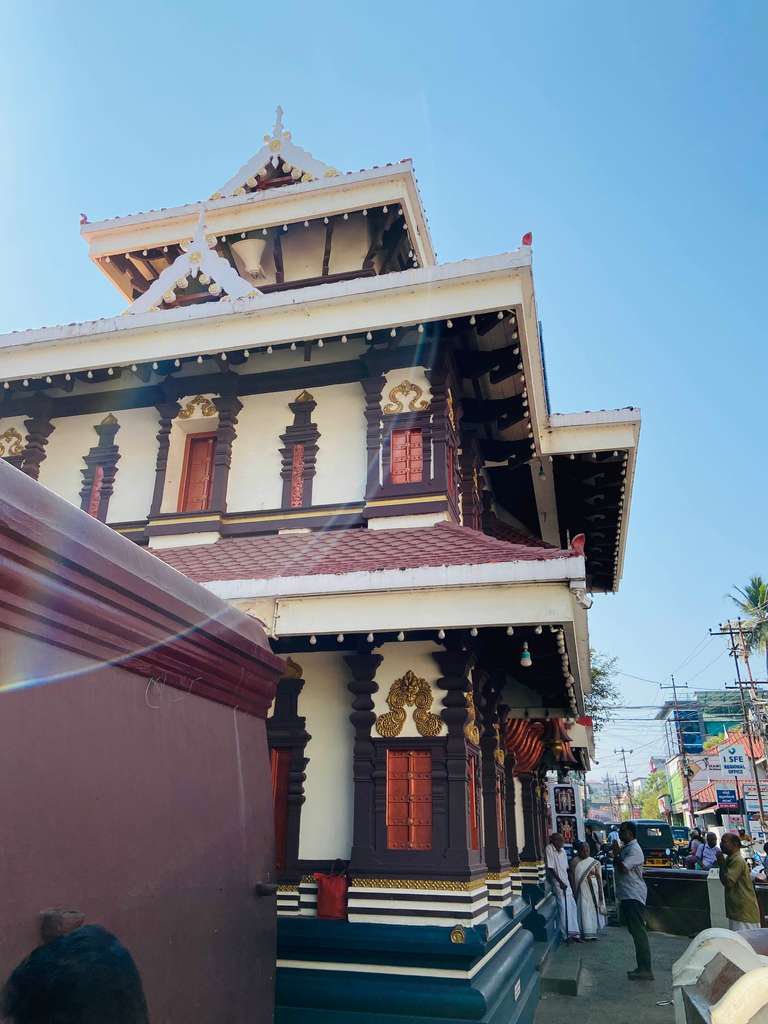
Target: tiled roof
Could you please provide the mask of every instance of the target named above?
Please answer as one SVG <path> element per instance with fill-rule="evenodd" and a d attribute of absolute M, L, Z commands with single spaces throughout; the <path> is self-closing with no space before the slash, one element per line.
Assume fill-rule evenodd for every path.
<path fill-rule="evenodd" d="M 483 518 L 483 527 L 486 533 L 498 539 L 512 544 L 545 549 L 551 551 L 558 549 L 535 537 L 525 534 L 492 514 L 485 514 Z"/>
<path fill-rule="evenodd" d="M 260 537 L 223 539 L 212 544 L 154 550 L 156 555 L 191 579 L 202 582 L 244 579 L 257 579 L 324 574 L 340 574 L 444 566 L 452 566 L 547 560 L 571 556 L 573 552 L 525 543 L 509 543 L 454 524 L 442 523 L 432 527 L 373 530 L 349 529 L 302 534 L 290 533 Z"/>

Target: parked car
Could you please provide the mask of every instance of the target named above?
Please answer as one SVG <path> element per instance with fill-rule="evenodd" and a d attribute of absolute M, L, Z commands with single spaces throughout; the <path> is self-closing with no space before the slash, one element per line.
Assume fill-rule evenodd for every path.
<path fill-rule="evenodd" d="M 645 867 L 672 867 L 674 862 L 673 852 L 676 848 L 672 829 L 666 821 L 653 819 L 639 819 L 632 822 L 635 827 L 637 840 L 645 856 Z"/>

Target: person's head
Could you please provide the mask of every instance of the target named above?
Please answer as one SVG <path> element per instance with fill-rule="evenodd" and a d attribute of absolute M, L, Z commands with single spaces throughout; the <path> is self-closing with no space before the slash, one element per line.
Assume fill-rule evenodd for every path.
<path fill-rule="evenodd" d="M 148 1024 L 148 1012 L 139 974 L 131 955 L 116 937 L 97 925 L 80 927 L 37 948 L 15 968 L 7 981 L 2 994 L 2 1013 L 10 1024 L 94 1024 Z"/>
<path fill-rule="evenodd" d="M 732 833 L 725 833 L 722 837 L 720 842 L 721 850 L 727 855 L 735 854 L 741 847 L 741 843 L 739 837 Z"/>
<path fill-rule="evenodd" d="M 550 837 L 550 842 L 553 847 L 559 852 L 563 848 L 564 842 L 563 836 L 559 833 L 555 832 Z"/>
<path fill-rule="evenodd" d="M 635 826 L 632 822 L 626 821 L 619 826 L 619 837 L 621 841 L 625 845 L 636 838 L 636 830 Z"/>
<path fill-rule="evenodd" d="M 590 856 L 588 844 L 584 841 L 580 841 L 575 848 L 576 856 L 580 859 L 585 859 Z"/>
<path fill-rule="evenodd" d="M 701 835 L 701 831 L 697 828 L 693 828 L 691 832 L 691 839 L 700 839 Z"/>
<path fill-rule="evenodd" d="M 590 837 L 593 833 L 593 827 L 590 825 L 585 825 L 585 835 Z"/>
<path fill-rule="evenodd" d="M 747 838 L 746 833 L 744 828 L 740 828 L 739 827 L 738 832 L 739 837 L 742 842 Z"/>
<path fill-rule="evenodd" d="M 766 842 L 763 847 L 765 853 L 768 854 L 768 842 Z"/>
<path fill-rule="evenodd" d="M 714 832 L 709 832 L 706 837 L 707 844 L 710 848 L 714 848 L 718 843 L 717 836 Z"/>

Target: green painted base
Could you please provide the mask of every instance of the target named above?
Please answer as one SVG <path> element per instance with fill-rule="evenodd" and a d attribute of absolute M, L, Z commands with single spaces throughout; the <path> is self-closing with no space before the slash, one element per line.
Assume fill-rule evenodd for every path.
<path fill-rule="evenodd" d="M 278 922 L 278 960 L 275 1020 L 277 1024 L 445 1024 L 472 1022 L 479 1024 L 532 1024 L 539 996 L 538 952 L 531 933 L 524 925 L 532 909 L 519 897 L 511 907 L 493 912 L 486 924 L 465 928 L 464 942 L 451 942 L 451 927 L 356 924 L 312 918 L 281 918 Z"/>

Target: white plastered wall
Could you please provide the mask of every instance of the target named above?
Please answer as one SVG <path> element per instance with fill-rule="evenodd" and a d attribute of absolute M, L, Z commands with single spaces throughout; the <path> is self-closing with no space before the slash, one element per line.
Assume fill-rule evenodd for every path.
<path fill-rule="evenodd" d="M 120 453 L 113 494 L 109 504 L 108 521 L 114 523 L 141 520 L 148 516 L 151 504 L 155 479 L 155 466 L 157 446 L 158 414 L 154 407 L 125 410 L 114 413 L 120 425 L 116 440 Z"/>
<path fill-rule="evenodd" d="M 349 719 L 352 698 L 346 686 L 350 675 L 341 654 L 320 652 L 299 655 L 305 683 L 298 702 L 298 713 L 306 718 L 306 730 L 312 737 L 304 751 L 309 761 L 306 772 L 305 802 L 301 809 L 299 852 L 300 859 L 350 859 L 353 823 L 353 729 Z"/>
<path fill-rule="evenodd" d="M 204 416 L 200 402 L 190 407 L 190 401 L 198 396 L 185 396 L 179 400 L 183 411 L 189 406 L 192 411 L 190 417 L 181 419 L 178 415 L 172 422 L 168 457 L 161 508 L 162 514 L 178 511 L 179 495 L 186 444 L 188 434 L 216 432 L 218 424 L 218 414 Z M 213 395 L 208 394 L 201 397 L 211 399 Z"/>
<path fill-rule="evenodd" d="M 154 473 L 157 425 L 157 411 L 153 408 L 117 410 L 114 414 L 120 426 L 115 438 L 120 454 L 113 493 L 108 510 L 108 520 L 113 523 L 144 519 L 149 511 L 154 483 Z M 98 444 L 99 439 L 94 427 L 103 421 L 107 412 L 57 418 L 52 420 L 54 427 L 46 448 L 46 457 L 40 468 L 39 481 L 76 506 L 80 507 L 80 491 L 82 484 L 83 457 Z"/>
<path fill-rule="evenodd" d="M 226 508 L 231 512 L 280 508 L 282 499 L 280 437 L 294 420 L 289 406 L 300 392 L 292 390 L 242 397 L 243 408 L 238 415 L 237 436 L 233 447 Z M 364 499 L 366 464 L 364 398 L 360 384 L 353 383 L 310 388 L 317 405 L 312 417 L 319 430 L 318 452 L 312 494 L 312 505 L 352 502 Z"/>
<path fill-rule="evenodd" d="M 433 651 L 443 650 L 437 644 L 427 641 L 412 642 L 404 641 L 385 645 L 378 651 L 384 656 L 376 675 L 378 690 L 373 696 L 374 712 L 377 717 L 390 711 L 386 699 L 392 684 L 410 669 L 417 677 L 425 679 L 430 685 L 433 701 L 430 711 L 440 716 L 444 691 L 437 689 L 437 680 L 440 676 L 438 665 L 431 655 Z M 413 719 L 413 712 L 416 708 L 406 706 L 406 719 L 399 737 L 420 737 Z M 374 726 L 372 736 L 378 736 Z M 440 731 L 445 734 L 444 724 Z"/>

